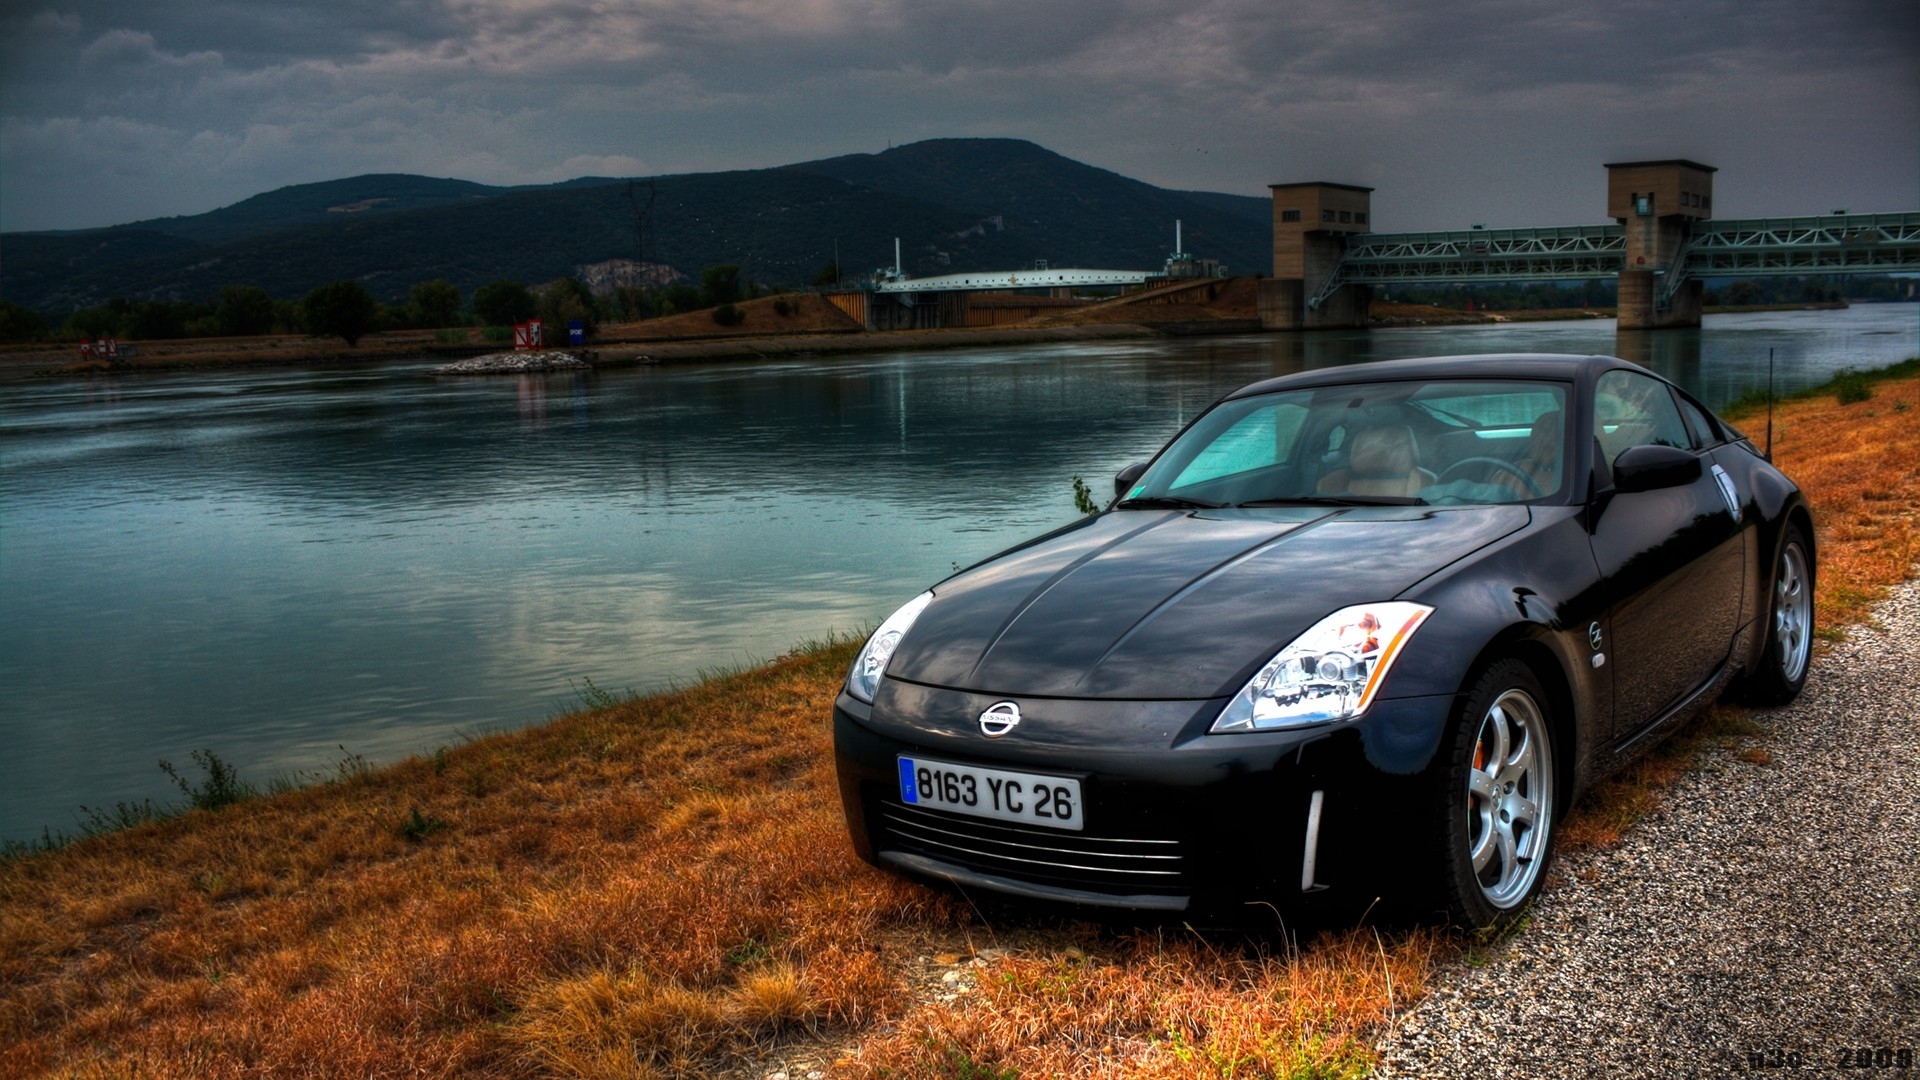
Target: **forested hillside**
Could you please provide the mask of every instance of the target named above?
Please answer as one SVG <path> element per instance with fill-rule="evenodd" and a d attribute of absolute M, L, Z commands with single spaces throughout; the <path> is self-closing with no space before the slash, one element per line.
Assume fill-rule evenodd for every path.
<path fill-rule="evenodd" d="M 279 189 L 206 214 L 64 233 L 12 233 L 1 237 L 0 298 L 57 317 L 110 299 L 202 301 L 232 284 L 257 285 L 278 299 L 294 299 L 328 280 L 357 279 L 384 302 L 399 302 L 417 282 L 445 278 L 465 293 L 502 277 L 534 284 L 566 276 L 593 277 L 592 267 L 612 262 L 645 263 L 654 280 L 697 276 L 702 267 L 731 262 L 762 283 L 804 284 L 836 256 L 851 275 L 891 263 L 898 236 L 908 274 L 1014 268 L 1045 258 L 1053 265 L 1156 269 L 1171 251 L 1175 219 L 1184 221 L 1185 247 L 1194 254 L 1221 259 L 1235 272 L 1264 272 L 1271 255 L 1266 199 L 1162 189 L 1076 162 L 1019 140 L 951 139 L 764 170 L 622 179 L 588 178 L 537 188 L 499 188 L 457 180 L 380 174 Z"/>

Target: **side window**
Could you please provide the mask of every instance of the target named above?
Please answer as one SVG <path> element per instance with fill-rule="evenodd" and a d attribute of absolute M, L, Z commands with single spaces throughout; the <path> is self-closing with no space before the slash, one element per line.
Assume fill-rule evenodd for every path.
<path fill-rule="evenodd" d="M 1655 444 L 1691 449 L 1693 441 L 1666 385 L 1652 378 L 1631 371 L 1611 371 L 1601 376 L 1596 385 L 1594 430 L 1607 462 L 1611 463 L 1622 451 L 1634 445 Z"/>
<path fill-rule="evenodd" d="M 1223 432 L 1192 460 L 1173 483 L 1172 488 L 1177 489 L 1213 479 L 1290 462 L 1307 409 L 1299 404 L 1285 403 L 1251 412 Z"/>
<path fill-rule="evenodd" d="M 1718 425 L 1697 405 L 1683 395 L 1675 395 L 1696 448 L 1705 448 L 1717 445 L 1725 440 L 1719 432 Z"/>

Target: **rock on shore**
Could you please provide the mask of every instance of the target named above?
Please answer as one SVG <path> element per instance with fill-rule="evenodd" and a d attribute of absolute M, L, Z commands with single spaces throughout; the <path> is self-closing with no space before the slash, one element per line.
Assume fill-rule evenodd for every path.
<path fill-rule="evenodd" d="M 476 375 L 533 373 L 590 369 L 590 364 L 574 355 L 563 351 L 519 351 L 487 354 L 458 361 L 434 369 L 434 375 Z"/>

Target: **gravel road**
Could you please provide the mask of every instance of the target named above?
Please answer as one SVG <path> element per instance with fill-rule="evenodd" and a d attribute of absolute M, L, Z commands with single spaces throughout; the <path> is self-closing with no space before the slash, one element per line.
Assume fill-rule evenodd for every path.
<path fill-rule="evenodd" d="M 1730 750 L 1717 750 L 1666 793 L 1665 802 L 1612 850 L 1577 853 L 1559 862 L 1556 881 L 1530 913 L 1523 932 L 1479 961 L 1437 974 L 1429 997 L 1403 1017 L 1382 1046 L 1381 1077 L 1547 1078 L 1844 1075 L 1920 1077 L 1920 818 L 1920 583 L 1909 582 L 1876 612 L 1880 628 L 1855 630 L 1850 640 L 1817 659 L 1807 689 L 1792 707 L 1755 714 L 1765 731 Z"/>

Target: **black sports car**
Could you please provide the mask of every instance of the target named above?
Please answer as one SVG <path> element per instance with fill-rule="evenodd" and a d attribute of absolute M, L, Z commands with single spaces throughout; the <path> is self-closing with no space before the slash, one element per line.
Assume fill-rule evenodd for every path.
<path fill-rule="evenodd" d="M 1729 686 L 1760 703 L 1796 696 L 1808 671 L 1815 558 L 1812 516 L 1803 494 L 1745 438 L 1666 380 L 1625 361 L 1602 357 L 1502 355 L 1419 359 L 1313 371 L 1261 382 L 1227 395 L 1147 462 L 1121 471 L 1111 507 L 954 574 L 889 617 L 861 650 L 833 709 L 838 776 L 853 844 L 864 859 L 909 874 L 1030 898 L 1145 909 L 1215 909 L 1254 901 L 1312 907 L 1334 898 L 1386 896 L 1476 927 L 1515 913 L 1542 885 L 1555 825 L 1585 788 L 1665 735 Z"/>

